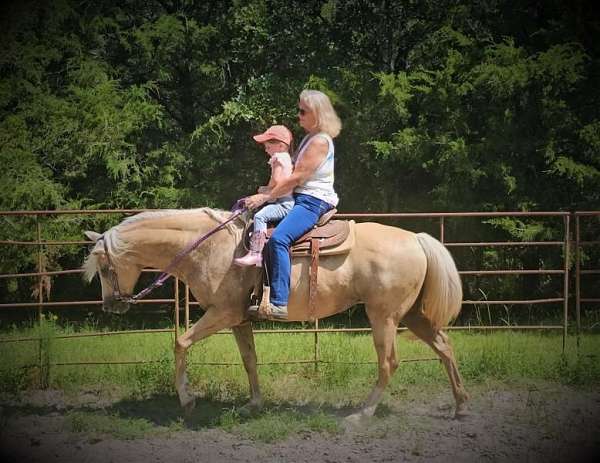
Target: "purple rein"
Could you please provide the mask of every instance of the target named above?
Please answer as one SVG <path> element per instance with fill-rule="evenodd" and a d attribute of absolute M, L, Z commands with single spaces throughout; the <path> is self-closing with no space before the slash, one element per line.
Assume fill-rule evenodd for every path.
<path fill-rule="evenodd" d="M 171 272 L 183 259 L 187 255 L 194 250 L 208 238 L 222 229 L 229 223 L 246 211 L 243 198 L 236 202 L 232 210 L 233 213 L 231 217 L 208 232 L 187 245 L 185 248 L 178 252 L 169 265 L 164 270 L 162 274 L 157 277 L 153 283 L 135 295 L 129 298 L 123 299 L 126 302 L 135 303 L 156 288 L 162 286 L 165 281 L 169 278 Z"/>

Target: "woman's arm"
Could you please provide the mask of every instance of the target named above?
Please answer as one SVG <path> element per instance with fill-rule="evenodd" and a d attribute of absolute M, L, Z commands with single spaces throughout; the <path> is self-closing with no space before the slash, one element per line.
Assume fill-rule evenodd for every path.
<path fill-rule="evenodd" d="M 276 180 L 274 185 L 269 192 L 261 193 L 246 198 L 245 203 L 249 208 L 253 209 L 259 207 L 267 201 L 283 196 L 288 192 L 297 186 L 305 183 L 322 163 L 326 158 L 328 151 L 328 141 L 322 137 L 316 136 L 310 143 L 300 159 L 295 166 L 293 173 L 290 176 L 283 179 Z"/>

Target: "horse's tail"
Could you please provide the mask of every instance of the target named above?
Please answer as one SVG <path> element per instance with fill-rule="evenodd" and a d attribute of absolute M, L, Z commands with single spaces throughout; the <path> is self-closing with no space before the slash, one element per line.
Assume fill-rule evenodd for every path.
<path fill-rule="evenodd" d="M 420 233 L 415 236 L 423 249 L 427 259 L 427 271 L 421 294 L 422 309 L 424 314 L 431 322 L 434 329 L 439 330 L 458 315 L 462 305 L 462 288 L 459 274 L 452 256 L 442 243 L 425 233 Z"/>

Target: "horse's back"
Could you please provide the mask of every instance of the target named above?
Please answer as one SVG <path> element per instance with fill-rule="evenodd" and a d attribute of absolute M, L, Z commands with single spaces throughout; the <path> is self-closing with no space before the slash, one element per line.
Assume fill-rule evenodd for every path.
<path fill-rule="evenodd" d="M 355 236 L 356 240 L 354 249 L 361 259 L 389 260 L 395 257 L 400 258 L 410 258 L 413 254 L 419 257 L 423 256 L 422 248 L 419 244 L 415 233 L 398 227 L 389 226 L 372 222 L 355 224 Z"/>

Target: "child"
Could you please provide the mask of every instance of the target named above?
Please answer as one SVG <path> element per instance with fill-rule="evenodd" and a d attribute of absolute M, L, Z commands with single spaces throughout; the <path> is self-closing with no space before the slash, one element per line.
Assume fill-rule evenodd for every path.
<path fill-rule="evenodd" d="M 268 162 L 271 168 L 271 177 L 268 185 L 259 187 L 258 193 L 267 192 L 278 182 L 291 175 L 293 168 L 289 152 L 292 142 L 292 134 L 284 125 L 276 125 L 271 127 L 263 133 L 253 137 L 256 142 L 263 144 L 265 151 L 270 158 Z M 241 266 L 262 266 L 262 252 L 266 238 L 267 223 L 278 221 L 284 218 L 294 205 L 294 201 L 291 189 L 286 195 L 278 198 L 272 203 L 266 205 L 254 215 L 254 229 L 250 243 L 250 250 L 246 256 L 234 259 L 234 263 Z"/>

